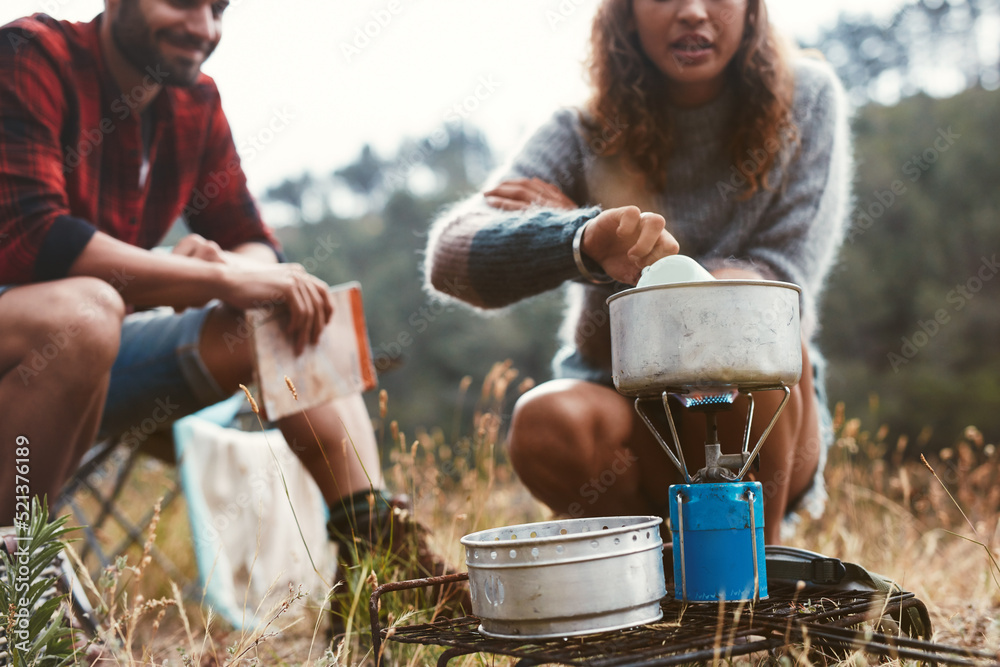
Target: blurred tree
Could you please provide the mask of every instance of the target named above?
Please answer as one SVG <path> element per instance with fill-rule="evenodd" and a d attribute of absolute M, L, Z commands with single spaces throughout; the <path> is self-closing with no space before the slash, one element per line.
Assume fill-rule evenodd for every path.
<path fill-rule="evenodd" d="M 836 69 L 855 103 L 860 105 L 869 100 L 891 103 L 920 91 L 952 94 L 966 87 L 983 86 L 994 89 L 1000 84 L 1000 63 L 983 61 L 981 43 L 983 26 L 1000 21 L 1000 4 L 993 0 L 917 0 L 901 6 L 888 21 L 878 21 L 869 15 L 861 16 L 841 14 L 835 24 L 821 31 L 819 38 L 809 45 L 825 54 Z"/>
<path fill-rule="evenodd" d="M 333 172 L 333 177 L 341 181 L 348 186 L 351 190 L 367 199 L 370 208 L 375 205 L 385 163 L 377 156 L 371 146 L 366 143 L 362 148 L 358 158 L 352 163 Z"/>
<path fill-rule="evenodd" d="M 315 186 L 312 176 L 306 173 L 296 179 L 292 178 L 287 179 L 278 185 L 267 189 L 264 198 L 285 203 L 290 205 L 298 211 L 300 218 L 303 210 L 303 201 L 308 191 Z"/>
<path fill-rule="evenodd" d="M 989 438 L 1000 439 L 1000 414 L 993 408 L 1000 400 L 1000 348 L 995 344 L 1000 325 L 1000 192 L 1000 156 L 987 138 L 1000 111 L 1000 93 L 974 89 L 941 101 L 919 94 L 893 107 L 866 106 L 855 120 L 855 145 L 858 168 L 852 226 L 825 295 L 821 344 L 830 361 L 830 398 L 847 403 L 849 415 L 867 415 L 870 393 L 881 397 L 870 427 L 888 424 L 894 433 L 916 437 L 927 425 L 933 430 L 929 445 L 949 446 L 969 424 L 978 426 Z"/>
<path fill-rule="evenodd" d="M 312 225 L 280 228 L 276 231 L 290 260 L 301 262 L 313 273 L 332 284 L 358 279 L 362 286 L 369 332 L 381 386 L 389 392 L 391 417 L 411 436 L 418 427 L 451 427 L 457 415 L 468 427 L 478 388 L 474 385 L 467 400 L 458 404 L 458 389 L 463 377 L 470 374 L 479 384 L 494 362 L 510 358 L 522 377 L 549 378 L 549 362 L 556 349 L 555 333 L 563 306 L 558 291 L 484 318 L 461 305 L 441 303 L 427 294 L 423 288 L 422 255 L 430 222 L 443 207 L 470 193 L 492 164 L 492 154 L 481 133 L 453 125 L 422 140 L 402 144 L 394 160 L 383 162 L 364 149 L 356 162 L 336 172 L 349 175 L 368 196 L 380 200 L 380 204 L 355 219 L 344 219 L 330 214 Z M 430 170 L 439 186 L 431 190 L 416 192 L 409 185 L 411 175 L 418 170 Z M 377 414 L 377 406 L 371 404 L 372 414 Z"/>
<path fill-rule="evenodd" d="M 866 105 L 854 118 L 857 177 L 850 232 L 826 292 L 819 343 L 830 361 L 829 388 L 832 401 L 845 401 L 850 416 L 866 415 L 873 429 L 885 423 L 893 433 L 930 446 L 950 445 L 972 423 L 995 443 L 1000 434 L 1000 348 L 995 343 L 1000 326 L 1000 224 L 1000 157 L 989 137 L 1000 111 L 1000 94 L 983 85 L 998 63 L 980 63 L 978 47 L 944 52 L 975 32 L 975 21 L 1000 9 L 996 0 L 920 1 L 905 6 L 886 24 L 843 17 L 818 42 L 860 103 L 894 81 L 906 99 L 894 106 Z M 457 416 L 468 421 L 476 389 L 462 405 L 457 402 L 460 379 L 471 374 L 478 384 L 495 361 L 510 358 L 523 377 L 547 380 L 563 303 L 558 290 L 486 317 L 432 298 L 423 290 L 422 254 L 430 221 L 445 206 L 474 191 L 494 162 L 480 132 L 452 123 L 419 140 L 403 142 L 392 159 L 384 160 L 366 145 L 356 160 L 325 180 L 290 179 L 267 193 L 301 210 L 311 193 L 329 193 L 339 180 L 369 203 L 362 216 L 339 217 L 327 211 L 316 224 L 277 230 L 289 256 L 332 284 L 358 279 L 363 285 L 369 329 L 382 387 L 389 391 L 392 415 L 411 436 L 417 427 L 451 426 Z M 935 99 L 919 92 L 929 58 L 966 75 L 965 81 L 980 84 L 953 98 Z"/>

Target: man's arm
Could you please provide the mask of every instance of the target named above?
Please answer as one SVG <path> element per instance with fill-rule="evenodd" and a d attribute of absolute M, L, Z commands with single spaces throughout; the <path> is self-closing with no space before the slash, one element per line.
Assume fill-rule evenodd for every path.
<path fill-rule="evenodd" d="M 269 264 L 278 262 L 278 257 L 274 249 L 266 244 L 258 242 L 248 242 L 235 247 L 231 252 L 234 254 L 253 259 L 260 262 Z"/>
<path fill-rule="evenodd" d="M 332 314 L 332 305 L 325 283 L 309 274 L 299 265 L 255 262 L 221 263 L 175 254 L 158 254 L 124 243 L 97 231 L 69 269 L 69 276 L 96 276 L 117 287 L 126 302 L 140 306 L 168 305 L 179 309 L 202 305 L 215 297 L 238 309 L 252 308 L 267 303 L 286 304 L 290 313 L 289 334 L 296 342 L 297 351 L 302 351 L 307 341 L 316 342 Z"/>
<path fill-rule="evenodd" d="M 27 18 L 0 29 L 0 179 L 0 284 L 20 284 L 62 276 L 78 248 L 85 244 L 93 232 L 93 225 L 71 214 L 67 201 L 61 134 L 63 121 L 68 114 L 67 105 L 53 61 L 42 47 L 42 43 L 48 44 L 47 34 Z M 26 42 L 22 37 L 26 30 L 39 30 L 36 37 Z M 58 243 L 45 243 L 53 229 Z M 45 270 L 39 270 L 39 257 L 43 260 Z"/>
<path fill-rule="evenodd" d="M 241 244 L 229 251 L 223 250 L 217 242 L 206 239 L 199 234 L 193 233 L 182 238 L 172 249 L 172 254 L 199 259 L 210 262 L 223 263 L 257 262 L 267 264 L 273 264 L 279 261 L 278 255 L 272 247 L 264 243 L 258 242 L 249 242 Z"/>

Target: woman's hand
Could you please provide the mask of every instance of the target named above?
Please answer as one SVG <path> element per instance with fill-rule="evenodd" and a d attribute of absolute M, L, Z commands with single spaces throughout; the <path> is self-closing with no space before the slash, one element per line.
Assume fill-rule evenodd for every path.
<path fill-rule="evenodd" d="M 677 254 L 679 245 L 672 235 L 665 230 L 665 219 L 659 214 L 642 212 L 635 205 L 605 210 L 586 224 L 581 241 L 581 252 L 600 264 L 603 271 L 614 280 L 632 285 L 636 284 L 643 268 L 666 256 Z"/>
<path fill-rule="evenodd" d="M 572 209 L 577 208 L 577 204 L 568 198 L 558 187 L 536 178 L 519 178 L 502 182 L 494 188 L 484 193 L 487 203 L 496 208 L 509 211 L 525 209 L 532 205 L 551 208 L 566 209 Z"/>

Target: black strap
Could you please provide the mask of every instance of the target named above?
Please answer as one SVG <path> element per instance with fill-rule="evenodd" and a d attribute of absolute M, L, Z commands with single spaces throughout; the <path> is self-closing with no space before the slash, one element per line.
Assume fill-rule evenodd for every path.
<path fill-rule="evenodd" d="M 767 575 L 769 579 L 799 580 L 820 585 L 831 585 L 839 583 L 848 572 L 843 562 L 836 558 L 818 557 L 808 561 L 792 561 L 773 556 L 766 559 Z"/>

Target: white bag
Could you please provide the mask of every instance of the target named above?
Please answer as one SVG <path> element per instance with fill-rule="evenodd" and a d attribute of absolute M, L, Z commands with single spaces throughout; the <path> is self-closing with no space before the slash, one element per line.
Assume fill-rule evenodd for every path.
<path fill-rule="evenodd" d="M 272 608 L 286 596 L 290 584 L 322 603 L 335 577 L 336 550 L 328 539 L 326 528 L 327 510 L 319 489 L 308 472 L 290 449 L 279 431 L 247 432 L 218 425 L 230 422 L 245 398 L 242 393 L 231 399 L 174 423 L 174 437 L 180 478 L 188 506 L 195 552 L 206 603 L 237 629 L 253 630 L 265 623 Z"/>

